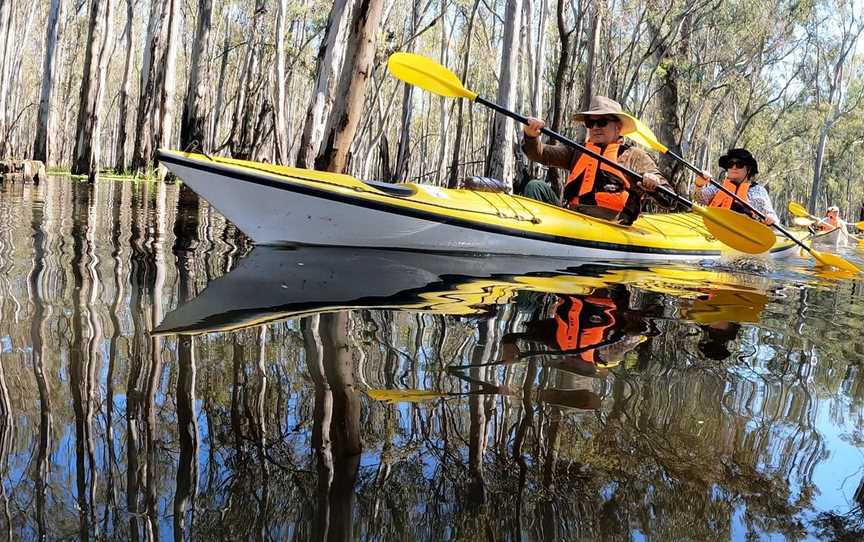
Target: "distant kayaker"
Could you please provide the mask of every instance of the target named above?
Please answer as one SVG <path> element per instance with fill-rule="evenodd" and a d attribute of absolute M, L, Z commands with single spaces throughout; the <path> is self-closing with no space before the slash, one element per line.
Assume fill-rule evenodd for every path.
<path fill-rule="evenodd" d="M 758 163 L 749 151 L 743 148 L 734 148 L 728 150 L 726 154 L 720 157 L 718 161 L 718 166 L 726 171 L 726 176 L 722 183 L 725 188 L 762 213 L 767 218 L 763 221 L 767 226 L 779 221 L 766 188 L 753 180 L 758 173 Z M 709 179 L 700 175 L 695 181 L 696 187 L 694 198 L 696 202 L 711 207 L 727 208 L 748 215 L 753 215 L 751 211 L 732 197 L 709 183 Z"/>
<path fill-rule="evenodd" d="M 817 223 L 818 230 L 823 232 L 832 231 L 840 227 L 844 223 L 839 217 L 839 207 L 835 206 L 830 206 L 826 212 L 826 216 Z"/>
<path fill-rule="evenodd" d="M 634 181 L 613 167 L 606 165 L 578 150 L 562 145 L 544 145 L 539 136 L 546 122 L 530 116 L 524 130 L 523 150 L 530 160 L 570 171 L 562 196 L 564 206 L 588 215 L 629 224 L 635 220 L 641 209 L 642 198 L 646 192 L 653 192 L 658 185 L 668 185 L 667 181 L 662 177 L 653 159 L 644 150 L 624 144 L 622 134 L 634 129 L 634 118 L 624 112 L 618 102 L 602 96 L 595 96 L 591 101 L 589 109 L 573 116 L 575 120 L 583 122 L 588 132 L 584 146 L 642 175 L 641 183 Z M 523 192 L 530 193 L 530 185 Z M 530 181 L 536 184 L 543 181 Z"/>

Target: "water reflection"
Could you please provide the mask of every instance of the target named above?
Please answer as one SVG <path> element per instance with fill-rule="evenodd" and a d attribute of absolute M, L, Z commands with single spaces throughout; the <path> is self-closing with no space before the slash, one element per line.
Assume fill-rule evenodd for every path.
<path fill-rule="evenodd" d="M 479 258 L 400 252 L 325 249 L 253 250 L 217 213 L 182 186 L 131 182 L 80 183 L 55 177 L 37 186 L 5 183 L 0 190 L 0 495 L 2 528 L 10 539 L 283 539 L 322 540 L 482 538 L 539 540 L 652 539 L 735 539 L 776 534 L 788 538 L 860 536 L 864 386 L 860 321 L 864 314 L 861 282 L 812 275 L 801 266 L 766 274 L 715 267 L 646 267 L 517 258 Z"/>

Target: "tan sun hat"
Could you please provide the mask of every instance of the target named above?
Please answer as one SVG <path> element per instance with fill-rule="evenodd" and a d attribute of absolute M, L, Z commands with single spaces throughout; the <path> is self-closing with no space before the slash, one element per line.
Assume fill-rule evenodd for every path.
<path fill-rule="evenodd" d="M 591 100 L 588 110 L 577 113 L 573 115 L 573 119 L 579 121 L 583 121 L 590 116 L 615 116 L 621 121 L 621 134 L 627 134 L 636 130 L 635 118 L 623 111 L 621 105 L 617 102 L 605 96 L 594 96 Z"/>

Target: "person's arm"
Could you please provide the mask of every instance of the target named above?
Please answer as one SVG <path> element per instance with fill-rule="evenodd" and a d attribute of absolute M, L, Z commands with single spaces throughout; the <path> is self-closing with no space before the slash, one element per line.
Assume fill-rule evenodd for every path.
<path fill-rule="evenodd" d="M 568 170 L 575 164 L 577 156 L 577 151 L 563 145 L 546 145 L 541 141 L 540 137 L 531 137 L 525 134 L 522 145 L 522 148 L 528 158 L 533 161 L 548 166 L 556 167 Z"/>
<path fill-rule="evenodd" d="M 704 205 L 708 205 L 719 190 L 715 186 L 710 184 L 702 187 L 697 186 L 694 192 L 694 200 L 698 203 Z"/>
<path fill-rule="evenodd" d="M 774 209 L 768 193 L 764 186 L 758 185 L 751 187 L 748 193 L 751 206 L 761 212 L 767 219 L 763 221 L 768 225 L 779 222 L 779 218 Z"/>
<path fill-rule="evenodd" d="M 619 158 L 622 165 L 643 176 L 642 182 L 633 184 L 633 191 L 640 193 L 644 192 L 651 193 L 655 192 L 655 186 L 663 186 L 673 191 L 675 190 L 661 174 L 654 160 L 644 151 L 635 147 L 631 147 L 621 154 Z M 655 198 L 658 202 L 667 207 L 671 206 L 673 202 L 668 201 L 660 196 L 659 198 Z"/>

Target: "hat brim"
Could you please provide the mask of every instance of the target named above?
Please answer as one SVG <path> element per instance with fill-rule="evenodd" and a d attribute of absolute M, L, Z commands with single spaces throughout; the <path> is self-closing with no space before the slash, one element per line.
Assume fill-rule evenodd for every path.
<path fill-rule="evenodd" d="M 749 159 L 740 157 L 724 155 L 718 159 L 718 163 L 719 167 L 725 170 L 728 170 L 728 162 L 733 159 L 744 162 L 748 165 L 750 172 L 751 176 L 758 174 L 758 166 L 757 162 L 753 159 Z"/>
<path fill-rule="evenodd" d="M 636 125 L 634 117 L 630 116 L 629 114 L 616 112 L 586 111 L 573 114 L 573 119 L 576 121 L 583 122 L 587 117 L 610 116 L 615 116 L 619 121 L 621 125 L 621 134 L 626 134 L 636 131 Z"/>

